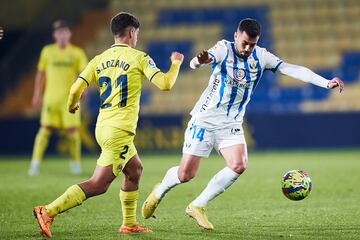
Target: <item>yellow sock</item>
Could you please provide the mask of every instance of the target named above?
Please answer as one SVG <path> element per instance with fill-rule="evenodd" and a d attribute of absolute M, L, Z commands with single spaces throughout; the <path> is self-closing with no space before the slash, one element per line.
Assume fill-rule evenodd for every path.
<path fill-rule="evenodd" d="M 54 201 L 48 205 L 46 206 L 46 210 L 49 215 L 54 217 L 58 214 L 66 211 L 74 207 L 81 205 L 84 200 L 86 200 L 86 198 L 85 194 L 81 188 L 77 185 L 72 185 L 74 186 L 69 187 L 63 194 Z"/>
<path fill-rule="evenodd" d="M 123 221 L 122 225 L 130 227 L 134 227 L 137 223 L 136 218 L 136 211 L 138 195 L 138 191 L 127 192 L 120 190 L 120 195 L 119 193 L 122 209 Z"/>
<path fill-rule="evenodd" d="M 35 161 L 42 161 L 44 153 L 47 147 L 51 132 L 50 130 L 44 127 L 41 127 L 38 132 L 36 136 L 33 149 L 32 160 Z"/>
<path fill-rule="evenodd" d="M 71 159 L 75 161 L 80 162 L 81 156 L 81 141 L 80 134 L 78 130 L 73 131 L 75 132 L 68 132 L 69 147 Z"/>

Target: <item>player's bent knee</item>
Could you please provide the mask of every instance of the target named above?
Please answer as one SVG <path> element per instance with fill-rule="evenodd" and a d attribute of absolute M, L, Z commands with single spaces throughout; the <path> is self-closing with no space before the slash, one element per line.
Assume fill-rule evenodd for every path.
<path fill-rule="evenodd" d="M 231 167 L 230 165 L 231 170 L 232 170 L 237 173 L 240 174 L 244 172 L 247 168 L 247 163 L 245 162 L 241 163 L 239 163 L 233 164 Z"/>
<path fill-rule="evenodd" d="M 195 177 L 195 173 L 179 172 L 178 175 L 178 177 L 181 183 L 189 182 L 189 181 Z"/>

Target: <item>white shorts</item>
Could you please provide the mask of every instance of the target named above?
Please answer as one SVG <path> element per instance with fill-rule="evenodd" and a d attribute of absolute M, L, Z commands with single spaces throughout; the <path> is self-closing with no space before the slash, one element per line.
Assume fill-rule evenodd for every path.
<path fill-rule="evenodd" d="M 189 123 L 189 124 L 185 132 L 185 138 L 183 148 L 183 154 L 189 154 L 201 157 L 209 157 L 212 150 L 214 148 L 218 151 L 223 148 L 239 144 L 246 144 L 244 133 L 242 127 L 225 127 L 221 129 L 208 131 L 204 128 Z"/>

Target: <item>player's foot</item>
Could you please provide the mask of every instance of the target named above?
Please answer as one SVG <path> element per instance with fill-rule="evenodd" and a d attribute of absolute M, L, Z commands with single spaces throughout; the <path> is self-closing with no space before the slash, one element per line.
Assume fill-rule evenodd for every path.
<path fill-rule="evenodd" d="M 191 204 L 189 204 L 186 209 L 185 211 L 188 216 L 196 220 L 197 224 L 201 227 L 208 230 L 212 230 L 214 228 L 211 222 L 210 223 L 205 213 L 205 211 L 206 211 L 204 207 L 198 207 L 194 206 Z"/>
<path fill-rule="evenodd" d="M 82 173 L 82 169 L 80 163 L 76 161 L 71 161 L 70 164 L 70 169 L 72 174 L 77 175 L 78 175 Z"/>
<path fill-rule="evenodd" d="M 119 229 L 118 232 L 118 233 L 123 234 L 139 233 L 142 232 L 152 232 L 152 230 L 141 226 L 139 225 L 133 226 L 135 227 L 130 227 L 122 225 Z"/>
<path fill-rule="evenodd" d="M 145 201 L 142 206 L 142 214 L 143 218 L 147 219 L 153 216 L 153 214 L 161 200 L 155 196 L 155 192 L 158 187 L 161 184 L 159 183 L 155 185 L 152 191 Z"/>
<path fill-rule="evenodd" d="M 31 161 L 31 165 L 28 171 L 28 175 L 30 176 L 34 176 L 39 174 L 40 170 L 40 165 L 39 161 Z"/>
<path fill-rule="evenodd" d="M 40 231 L 41 235 L 45 237 L 52 237 L 52 234 L 50 228 L 54 218 L 49 215 L 46 211 L 45 207 L 43 206 L 36 206 L 38 207 L 34 207 L 33 213 L 38 222 L 39 225 L 41 230 Z"/>

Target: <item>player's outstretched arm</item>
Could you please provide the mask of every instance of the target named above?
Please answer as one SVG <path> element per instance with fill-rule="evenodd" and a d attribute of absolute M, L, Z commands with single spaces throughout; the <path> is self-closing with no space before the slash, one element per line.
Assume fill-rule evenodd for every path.
<path fill-rule="evenodd" d="M 339 92 L 342 92 L 344 88 L 344 84 L 342 80 L 340 78 L 336 77 L 330 80 L 328 80 L 313 72 L 309 69 L 305 67 L 282 62 L 278 68 L 279 71 L 283 74 L 302 81 L 314 84 L 315 85 L 325 88 L 331 89 L 339 87 Z"/>
<path fill-rule="evenodd" d="M 70 94 L 69 94 L 67 106 L 68 106 L 68 110 L 70 113 L 74 113 L 78 110 L 79 106 L 79 101 L 84 90 L 87 86 L 87 84 L 83 79 L 79 78 L 78 78 L 72 86 L 70 90 Z"/>
<path fill-rule="evenodd" d="M 45 85 L 45 73 L 41 71 L 38 71 L 36 75 L 34 89 L 34 91 L 32 99 L 32 104 L 33 108 L 38 109 L 40 106 L 42 98 Z"/>
<path fill-rule="evenodd" d="M 211 58 L 206 50 L 204 50 L 201 52 L 195 57 L 190 61 L 190 68 L 194 69 L 197 68 L 198 68 L 204 64 L 208 64 L 208 63 L 212 62 L 213 59 Z"/>
<path fill-rule="evenodd" d="M 169 70 L 165 73 L 161 72 L 156 73 L 151 80 L 153 84 L 154 84 L 160 89 L 164 91 L 168 91 L 172 88 L 176 81 L 180 68 L 182 62 L 184 57 L 183 54 L 177 52 L 173 52 L 170 58 L 172 63 Z"/>

